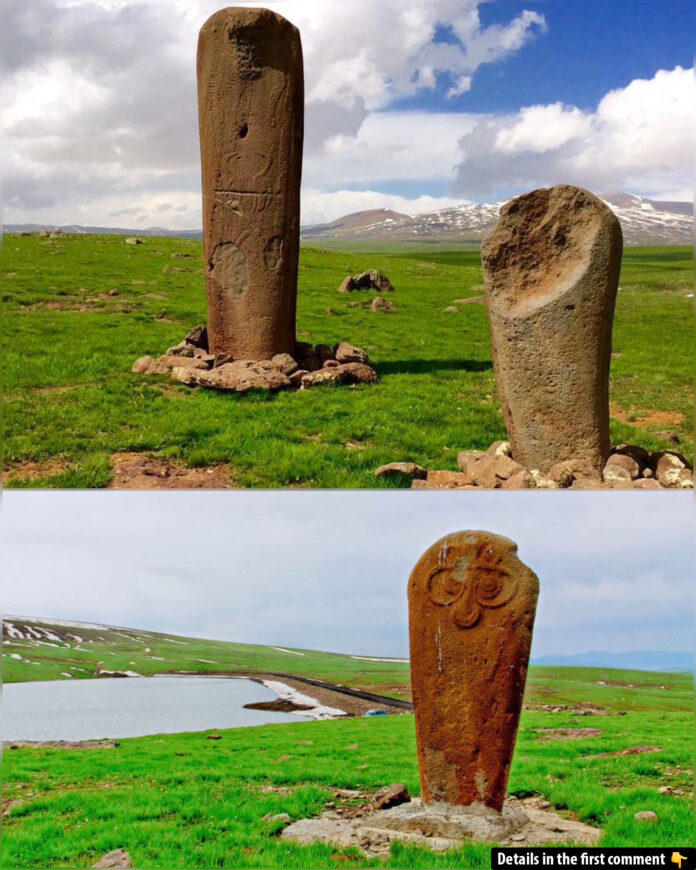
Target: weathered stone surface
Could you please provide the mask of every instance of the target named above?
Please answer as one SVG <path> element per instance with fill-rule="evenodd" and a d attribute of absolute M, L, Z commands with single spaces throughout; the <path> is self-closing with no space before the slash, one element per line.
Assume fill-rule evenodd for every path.
<path fill-rule="evenodd" d="M 340 820 L 315 818 L 300 820 L 285 828 L 281 834 L 281 838 L 293 840 L 302 844 L 310 844 L 314 842 L 332 843 L 336 845 L 346 847 L 354 844 L 354 828 L 349 822 Z"/>
<path fill-rule="evenodd" d="M 297 362 L 288 354 L 276 354 L 270 361 L 273 368 L 275 368 L 287 376 L 291 375 L 298 370 Z"/>
<path fill-rule="evenodd" d="M 343 383 L 350 384 L 357 384 L 361 383 L 368 384 L 374 384 L 379 380 L 376 371 L 368 365 L 358 362 L 349 362 L 341 365 L 333 370 L 340 374 Z"/>
<path fill-rule="evenodd" d="M 129 853 L 123 849 L 115 849 L 103 856 L 91 867 L 98 868 L 128 868 L 132 867 L 131 857 Z"/>
<path fill-rule="evenodd" d="M 457 456 L 457 463 L 461 471 L 467 473 L 470 464 L 476 461 L 486 454 L 484 451 L 476 450 L 467 450 L 463 451 L 460 451 Z"/>
<path fill-rule="evenodd" d="M 302 389 L 312 388 L 317 386 L 336 385 L 343 383 L 343 378 L 338 368 L 327 368 L 309 372 L 302 377 L 301 382 Z"/>
<path fill-rule="evenodd" d="M 427 477 L 425 481 L 414 481 L 413 488 L 426 489 L 447 489 L 470 488 L 473 486 L 471 477 L 465 472 L 457 472 L 446 470 L 434 470 L 428 472 Z"/>
<path fill-rule="evenodd" d="M 517 546 L 510 540 L 487 532 L 460 532 L 446 536 L 427 550 L 414 568 L 409 581 L 409 625 L 411 672 L 422 798 L 425 804 L 467 806 L 478 803 L 497 811 L 502 809 L 522 704 L 538 591 L 538 578 L 516 555 Z"/>
<path fill-rule="evenodd" d="M 651 458 L 651 466 L 659 483 L 665 488 L 688 488 L 693 485 L 693 473 L 686 460 L 681 454 L 670 451 L 664 451 L 654 454 Z"/>
<path fill-rule="evenodd" d="M 209 363 L 204 360 L 185 356 L 164 354 L 157 359 L 147 356 L 141 357 L 132 365 L 132 371 L 136 373 L 153 374 L 169 374 L 172 369 L 176 367 L 189 369 L 206 370 L 210 367 Z"/>
<path fill-rule="evenodd" d="M 409 802 L 411 799 L 407 787 L 402 783 L 395 783 L 379 790 L 374 796 L 373 801 L 375 808 L 383 810 Z"/>
<path fill-rule="evenodd" d="M 291 383 L 288 377 L 276 370 L 253 361 L 245 360 L 238 360 L 210 370 L 201 371 L 196 369 L 181 367 L 172 368 L 172 377 L 177 380 L 190 386 L 198 385 L 220 390 L 244 393 L 254 390 L 263 390 L 274 391 L 289 387 Z"/>
<path fill-rule="evenodd" d="M 214 353 L 227 353 L 238 359 L 259 360 L 294 351 L 299 233 L 299 197 L 302 157 L 304 94 L 302 54 L 299 31 L 281 16 L 266 9 L 231 7 L 216 12 L 201 28 L 198 47 L 198 84 L 203 196 L 204 245 L 210 350 Z"/>
<path fill-rule="evenodd" d="M 341 342 L 336 347 L 333 355 L 336 360 L 341 363 L 349 363 L 354 362 L 367 364 L 369 360 L 368 354 L 363 350 L 347 342 Z"/>
<path fill-rule="evenodd" d="M 515 473 L 501 483 L 500 488 L 503 489 L 521 489 L 536 488 L 536 483 L 532 475 L 527 470 L 523 469 L 524 470 Z"/>
<path fill-rule="evenodd" d="M 428 474 L 427 470 L 421 466 L 413 462 L 394 462 L 383 465 L 376 469 L 375 476 L 383 478 L 395 478 L 407 480 L 421 479 L 425 479 Z"/>
<path fill-rule="evenodd" d="M 637 479 L 641 473 L 641 469 L 638 463 L 631 456 L 624 454 L 611 454 L 606 463 L 603 470 L 603 478 L 605 482 L 628 481 Z"/>
<path fill-rule="evenodd" d="M 503 453 L 498 455 L 494 452 L 484 454 L 483 456 L 467 465 L 467 474 L 471 476 L 473 483 L 481 487 L 496 488 L 511 477 L 525 471 L 524 467 Z"/>
<path fill-rule="evenodd" d="M 583 459 L 600 472 L 609 454 L 609 422 L 608 385 L 613 317 L 622 252 L 622 234 L 616 215 L 599 199 L 581 188 L 563 185 L 518 196 L 502 208 L 499 222 L 483 241 L 482 255 L 495 370 L 501 406 L 515 459 L 527 468 L 547 472 L 554 463 L 573 457 Z"/>
<path fill-rule="evenodd" d="M 383 297 L 375 297 L 372 302 L 370 308 L 372 312 L 386 311 L 388 312 L 395 311 L 396 307 L 393 302 Z"/>
<path fill-rule="evenodd" d="M 198 325 L 191 330 L 186 336 L 184 340 L 185 343 L 208 351 L 209 349 L 207 325 Z"/>

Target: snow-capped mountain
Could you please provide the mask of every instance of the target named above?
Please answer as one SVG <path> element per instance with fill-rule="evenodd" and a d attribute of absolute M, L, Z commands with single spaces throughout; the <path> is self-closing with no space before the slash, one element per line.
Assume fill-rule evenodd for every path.
<path fill-rule="evenodd" d="M 412 217 L 385 209 L 359 212 L 342 217 L 330 223 L 302 228 L 302 239 L 308 241 L 339 239 L 366 239 L 404 241 L 443 241 L 476 242 L 495 225 L 503 202 L 466 204 Z M 611 192 L 600 196 L 610 206 L 620 220 L 626 245 L 664 245 L 691 244 L 693 231 L 693 205 L 688 202 L 663 202 L 621 192 Z"/>

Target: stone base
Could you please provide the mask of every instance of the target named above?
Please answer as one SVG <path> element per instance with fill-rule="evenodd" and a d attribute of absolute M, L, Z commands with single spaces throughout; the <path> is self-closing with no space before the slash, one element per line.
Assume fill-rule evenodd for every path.
<path fill-rule="evenodd" d="M 273 392 L 285 389 L 305 389 L 325 385 L 375 384 L 378 380 L 377 372 L 370 366 L 367 352 L 346 342 L 342 342 L 333 347 L 297 342 L 293 356 L 284 353 L 267 360 L 249 360 L 235 359 L 225 354 L 212 354 L 208 352 L 207 327 L 198 326 L 188 334 L 184 340 L 157 359 L 150 356 L 142 356 L 133 363 L 132 372 L 140 374 L 169 374 L 173 379 L 192 387 L 200 386 L 218 390 L 242 393 L 258 390 Z"/>
<path fill-rule="evenodd" d="M 507 800 L 502 812 L 498 813 L 481 805 L 463 808 L 444 805 L 424 806 L 418 798 L 390 809 L 358 815 L 348 819 L 329 812 L 317 818 L 301 820 L 284 829 L 281 836 L 302 844 L 318 842 L 331 843 L 340 847 L 358 847 L 367 855 L 389 853 L 391 841 L 407 842 L 436 851 L 456 848 L 467 842 L 493 843 L 512 846 L 573 845 L 596 845 L 601 835 L 601 830 L 539 808 L 537 798 L 530 801 Z"/>

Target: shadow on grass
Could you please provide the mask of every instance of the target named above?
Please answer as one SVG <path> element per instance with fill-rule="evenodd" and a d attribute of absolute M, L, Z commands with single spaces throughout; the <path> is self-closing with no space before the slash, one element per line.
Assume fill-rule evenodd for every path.
<path fill-rule="evenodd" d="M 492 370 L 492 361 L 438 359 L 434 360 L 413 359 L 409 360 L 397 360 L 374 363 L 374 367 L 380 375 L 405 373 L 412 374 L 425 374 L 448 370 L 462 370 L 472 372 L 482 372 Z"/>

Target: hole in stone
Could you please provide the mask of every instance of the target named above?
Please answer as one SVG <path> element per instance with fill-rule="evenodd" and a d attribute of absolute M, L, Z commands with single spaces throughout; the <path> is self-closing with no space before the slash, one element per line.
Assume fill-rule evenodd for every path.
<path fill-rule="evenodd" d="M 244 139 L 248 134 L 248 124 L 244 123 L 241 127 L 239 131 L 239 138 Z"/>
<path fill-rule="evenodd" d="M 565 310 L 570 311 L 576 310 L 575 309 L 575 305 L 571 304 L 565 306 Z"/>

